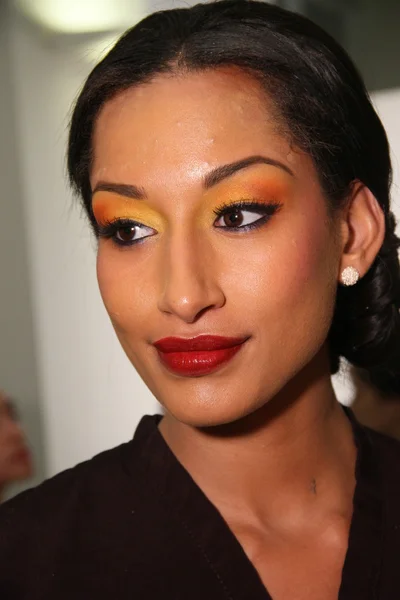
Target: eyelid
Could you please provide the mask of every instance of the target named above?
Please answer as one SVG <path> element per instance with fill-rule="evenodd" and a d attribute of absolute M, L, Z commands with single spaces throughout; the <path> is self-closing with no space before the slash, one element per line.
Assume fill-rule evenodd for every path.
<path fill-rule="evenodd" d="M 111 239 L 114 243 L 122 248 L 131 246 L 151 237 L 157 233 L 155 229 L 142 223 L 136 221 L 129 218 L 116 218 L 97 225 L 97 233 L 100 238 Z M 123 242 L 116 237 L 117 231 L 125 227 L 136 227 L 143 230 L 147 229 L 153 232 L 139 238 L 131 240 L 132 241 Z"/>
<path fill-rule="evenodd" d="M 247 210 L 252 212 L 256 212 L 260 211 L 266 214 L 271 211 L 271 214 L 279 208 L 281 205 L 278 201 L 265 202 L 255 199 L 249 198 L 251 199 L 244 199 L 236 201 L 224 203 L 216 208 L 215 208 L 213 212 L 218 218 L 227 212 L 234 210 Z"/>
<path fill-rule="evenodd" d="M 118 219 L 133 221 L 136 223 L 151 227 L 160 232 L 165 226 L 165 218 L 160 212 L 146 203 L 140 201 L 124 198 L 111 193 L 103 192 L 97 192 L 93 200 L 92 205 L 93 215 L 97 224 L 102 224 L 112 222 Z"/>
<path fill-rule="evenodd" d="M 108 234 L 106 233 L 112 229 L 116 230 L 117 228 L 127 227 L 131 227 L 136 226 L 138 227 L 151 229 L 156 230 L 152 227 L 129 217 L 115 217 L 117 218 L 107 219 L 100 223 L 97 223 L 97 229 L 100 236 L 103 233 Z"/>
<path fill-rule="evenodd" d="M 223 205 L 214 210 L 216 217 L 214 224 L 215 228 L 228 232 L 239 232 L 243 233 L 261 227 L 265 224 L 279 211 L 283 204 L 277 202 L 269 203 L 251 200 L 241 200 L 241 201 Z M 253 221 L 235 226 L 221 225 L 217 225 L 218 221 L 228 214 L 233 211 L 252 213 L 260 216 Z"/>

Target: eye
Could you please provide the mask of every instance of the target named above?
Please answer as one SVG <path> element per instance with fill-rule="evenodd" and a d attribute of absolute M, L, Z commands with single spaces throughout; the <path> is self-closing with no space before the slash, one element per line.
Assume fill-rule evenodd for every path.
<path fill-rule="evenodd" d="M 228 206 L 223 206 L 215 211 L 218 218 L 214 223 L 214 227 L 234 230 L 243 229 L 249 229 L 260 226 L 268 220 L 278 209 L 281 206 L 277 204 L 267 204 L 258 202 L 242 202 Z"/>
<path fill-rule="evenodd" d="M 130 246 L 148 237 L 155 235 L 156 231 L 152 228 L 133 221 L 118 219 L 118 220 L 101 225 L 98 228 L 99 237 L 110 238 L 117 244 L 121 246 Z"/>
<path fill-rule="evenodd" d="M 121 227 L 117 230 L 115 234 L 115 238 L 119 241 L 125 244 L 128 244 L 138 240 L 149 236 L 153 234 L 153 230 L 151 228 L 141 225 L 135 224 L 133 225 L 128 225 Z"/>
<path fill-rule="evenodd" d="M 215 227 L 239 228 L 254 223 L 260 219 L 263 215 L 258 214 L 250 211 L 237 208 L 234 208 L 224 213 L 215 223 Z"/>

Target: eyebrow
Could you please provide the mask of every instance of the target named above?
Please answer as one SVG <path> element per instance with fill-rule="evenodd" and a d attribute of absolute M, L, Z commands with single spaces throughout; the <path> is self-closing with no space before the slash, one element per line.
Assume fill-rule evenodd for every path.
<path fill-rule="evenodd" d="M 144 189 L 138 186 L 129 184 L 124 184 L 100 181 L 95 187 L 92 193 L 92 196 L 97 192 L 101 191 L 112 192 L 122 196 L 138 200 L 143 200 L 147 199 L 147 195 Z"/>
<path fill-rule="evenodd" d="M 203 186 L 206 191 L 223 180 L 232 176 L 239 171 L 257 164 L 265 164 L 276 167 L 294 177 L 293 171 L 285 164 L 277 160 L 259 155 L 255 155 L 216 168 L 203 177 Z M 119 195 L 138 200 L 144 200 L 148 198 L 144 188 L 130 184 L 124 184 L 100 181 L 95 187 L 92 193 L 92 196 L 99 191 L 113 192 Z"/>
<path fill-rule="evenodd" d="M 277 160 L 259 155 L 254 155 L 229 164 L 218 167 L 205 176 L 203 184 L 205 189 L 208 189 L 216 185 L 223 180 L 230 177 L 241 170 L 257 164 L 265 164 L 276 167 L 284 171 L 293 177 L 294 177 L 293 171 L 286 165 Z"/>

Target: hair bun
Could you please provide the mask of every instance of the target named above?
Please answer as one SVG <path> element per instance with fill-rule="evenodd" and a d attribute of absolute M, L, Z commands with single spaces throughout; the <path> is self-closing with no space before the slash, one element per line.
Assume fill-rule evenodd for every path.
<path fill-rule="evenodd" d="M 400 271 L 398 253 L 400 241 L 395 232 L 395 218 L 390 212 L 386 219 L 386 233 L 383 245 L 368 273 L 352 288 L 338 288 L 337 305 L 331 333 L 332 350 L 334 354 L 344 356 L 349 362 L 368 371 L 372 383 L 386 394 L 400 394 Z"/>

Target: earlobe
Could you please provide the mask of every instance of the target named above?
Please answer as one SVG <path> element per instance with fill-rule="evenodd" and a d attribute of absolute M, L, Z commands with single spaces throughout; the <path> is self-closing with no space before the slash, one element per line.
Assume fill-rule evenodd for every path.
<path fill-rule="evenodd" d="M 365 275 L 373 263 L 383 243 L 385 232 L 385 217 L 382 209 L 372 192 L 360 182 L 356 182 L 353 186 L 351 197 L 343 214 L 343 248 L 340 266 L 340 274 L 339 278 L 344 285 L 354 285 L 360 277 Z"/>

